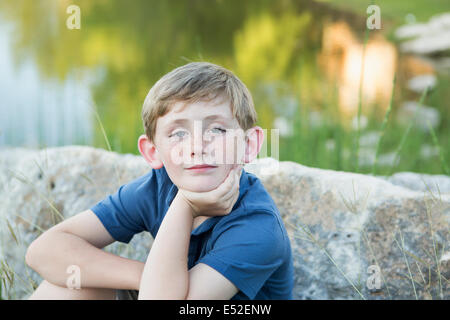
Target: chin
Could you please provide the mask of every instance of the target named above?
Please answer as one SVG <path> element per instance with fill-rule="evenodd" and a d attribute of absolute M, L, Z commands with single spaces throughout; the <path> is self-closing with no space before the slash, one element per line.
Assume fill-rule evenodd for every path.
<path fill-rule="evenodd" d="M 220 181 L 219 181 L 213 176 L 200 176 L 196 177 L 187 177 L 183 187 L 182 188 L 192 192 L 207 192 L 212 190 L 216 188 L 220 185 Z"/>

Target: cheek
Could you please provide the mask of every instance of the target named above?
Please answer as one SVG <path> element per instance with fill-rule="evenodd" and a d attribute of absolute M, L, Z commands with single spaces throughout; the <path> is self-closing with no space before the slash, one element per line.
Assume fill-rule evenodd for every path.
<path fill-rule="evenodd" d="M 171 164 L 176 165 L 189 164 L 191 160 L 190 154 L 191 154 L 190 148 L 190 144 L 188 139 L 183 139 L 185 140 L 167 141 L 166 148 L 167 151 L 165 155 L 166 160 L 170 162 Z"/>
<path fill-rule="evenodd" d="M 243 151 L 245 150 L 244 139 L 234 136 L 228 136 L 217 137 L 213 138 L 209 144 L 206 150 L 207 156 L 214 160 L 216 164 L 226 164 L 231 165 L 236 163 L 240 161 L 243 157 Z"/>
<path fill-rule="evenodd" d="M 236 159 L 240 158 L 236 156 L 239 154 L 239 139 L 235 137 L 229 136 L 219 136 L 212 139 L 205 151 L 206 155 L 212 159 L 214 159 L 215 164 L 220 164 L 231 165 L 236 163 Z"/>
<path fill-rule="evenodd" d="M 235 164 L 239 162 L 243 157 L 245 149 L 245 140 L 238 136 L 229 136 L 231 137 L 226 137 L 225 145 L 224 149 L 226 161 L 226 164 Z"/>
<path fill-rule="evenodd" d="M 175 156 L 178 150 L 177 145 L 179 145 L 175 142 L 168 140 L 164 140 L 161 144 L 159 149 L 158 150 L 164 164 L 167 165 L 171 165 L 176 162 L 176 158 Z"/>

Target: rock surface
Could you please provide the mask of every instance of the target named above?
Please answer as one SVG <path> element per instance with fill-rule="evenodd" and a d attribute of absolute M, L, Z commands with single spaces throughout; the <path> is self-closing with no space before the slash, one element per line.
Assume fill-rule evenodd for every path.
<path fill-rule="evenodd" d="M 450 206 L 450 177 L 419 175 L 412 173 L 402 173 L 386 178 L 311 168 L 292 162 L 279 162 L 270 158 L 264 158 L 247 165 L 245 169 L 259 177 L 278 206 L 290 236 L 294 256 L 295 272 L 294 299 L 416 299 L 450 299 L 449 238 Z M 2 262 L 0 269 L 16 275 L 11 286 L 6 278 L 1 298 L 26 299 L 31 291 L 31 283 L 39 284 L 41 277 L 23 263 L 26 249 L 37 236 L 60 220 L 59 214 L 66 218 L 85 210 L 129 181 L 148 172 L 150 168 L 142 157 L 129 154 L 123 155 L 83 146 L 69 146 L 39 150 L 17 149 L 0 149 L 0 258 Z M 128 246 L 116 242 L 105 249 L 125 257 L 145 261 L 152 239 L 148 232 L 144 232 L 135 236 Z M 439 186 L 440 193 L 421 187 L 420 181 L 431 181 Z"/>

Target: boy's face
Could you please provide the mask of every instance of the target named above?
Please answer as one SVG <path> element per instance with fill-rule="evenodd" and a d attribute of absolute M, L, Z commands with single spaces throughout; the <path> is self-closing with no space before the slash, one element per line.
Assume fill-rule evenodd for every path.
<path fill-rule="evenodd" d="M 238 122 L 232 115 L 230 102 L 221 100 L 201 101 L 188 104 L 181 102 L 175 103 L 167 114 L 157 120 L 154 144 L 156 150 L 155 155 L 163 164 L 171 180 L 176 186 L 190 191 L 201 192 L 212 190 L 222 183 L 235 164 L 243 164 L 246 145 L 245 135 Z M 200 165 L 211 165 L 208 167 L 197 169 L 191 168 Z"/>

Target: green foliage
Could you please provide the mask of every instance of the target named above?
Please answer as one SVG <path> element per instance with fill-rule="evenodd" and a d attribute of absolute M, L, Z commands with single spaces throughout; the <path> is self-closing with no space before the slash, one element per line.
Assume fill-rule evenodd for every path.
<path fill-rule="evenodd" d="M 352 128 L 350 121 L 341 114 L 336 93 L 341 83 L 326 78 L 320 65 L 319 57 L 322 49 L 322 31 L 336 13 L 335 8 L 356 13 L 364 21 L 369 1 L 329 1 L 321 6 L 305 1 L 296 2 L 260 1 L 213 1 L 206 6 L 200 1 L 160 1 L 135 0 L 133 7 L 123 1 L 101 1 L 79 0 L 74 2 L 81 7 L 82 25 L 79 31 L 69 30 L 65 27 L 67 2 L 23 1 L 0 2 L 2 18 L 14 23 L 18 31 L 13 48 L 18 65 L 30 56 L 36 61 L 43 81 L 50 79 L 64 79 L 70 74 L 78 74 L 82 69 L 99 70 L 97 79 L 91 86 L 97 113 L 93 119 L 95 134 L 94 146 L 123 153 L 139 154 L 136 141 L 144 131 L 140 112 L 148 90 L 164 74 L 188 61 L 204 60 L 219 64 L 234 71 L 246 84 L 252 92 L 259 118 L 258 125 L 267 129 L 273 128 L 274 119 L 280 116 L 293 122 L 293 136 L 280 138 L 280 160 L 288 160 L 315 167 L 366 173 L 388 174 L 391 170 L 430 173 L 446 173 L 450 147 L 449 77 L 438 78 L 438 85 L 427 97 L 428 104 L 436 108 L 441 114 L 441 124 L 431 132 L 410 131 L 402 143 L 401 156 L 398 163 L 387 166 L 380 160 L 390 152 L 394 152 L 402 140 L 406 128 L 396 121 L 397 109 L 406 98 L 419 99 L 404 92 L 405 80 L 399 77 L 397 93 L 390 106 L 370 105 L 361 99 L 358 108 L 358 124 L 363 116 L 368 119 L 367 127 Z M 404 23 L 406 13 L 414 13 L 418 20 L 424 20 L 439 12 L 450 10 L 448 0 L 426 1 L 379 1 L 383 21 L 392 24 Z M 382 136 L 374 151 L 374 162 L 368 165 L 360 162 L 361 149 L 360 137 L 369 132 L 380 132 Z M 349 26 L 358 38 L 367 42 L 368 35 L 359 24 L 349 19 Z M 439 154 L 424 159 L 420 152 L 421 146 L 426 145 L 439 146 Z M 309 119 L 312 112 L 320 112 L 323 116 L 320 125 L 314 125 Z M 294 101 L 295 110 L 291 110 L 285 99 Z M 55 19 L 47 19 L 50 11 Z"/>

